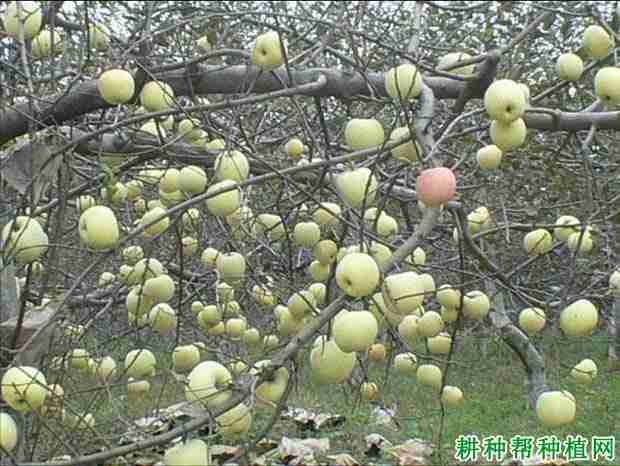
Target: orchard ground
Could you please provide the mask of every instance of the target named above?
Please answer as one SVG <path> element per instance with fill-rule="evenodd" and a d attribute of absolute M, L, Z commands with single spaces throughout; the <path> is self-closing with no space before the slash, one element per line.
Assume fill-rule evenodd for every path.
<path fill-rule="evenodd" d="M 517 435 L 537 438 L 554 435 L 563 441 L 570 435 L 579 435 L 589 440 L 595 436 L 615 438 L 616 456 L 614 462 L 582 461 L 571 463 L 582 465 L 618 464 L 620 443 L 620 378 L 618 372 L 610 371 L 607 361 L 607 337 L 599 334 L 579 342 L 559 336 L 534 337 L 545 358 L 547 379 L 550 386 L 569 391 L 577 397 L 577 413 L 575 422 L 563 427 L 554 429 L 542 427 L 534 411 L 527 407 L 523 368 L 514 353 L 498 339 L 491 337 L 486 346 L 486 357 L 481 352 L 482 337 L 466 336 L 453 359 L 446 384 L 459 386 L 463 391 L 465 400 L 461 408 L 447 409 L 442 423 L 442 409 L 437 395 L 431 388 L 416 384 L 415 377 L 397 374 L 383 363 L 369 363 L 367 379 L 379 386 L 378 399 L 388 408 L 396 407 L 395 422 L 385 425 L 377 424 L 375 411 L 379 403 L 360 401 L 356 384 L 320 385 L 313 381 L 307 364 L 308 354 L 299 357 L 300 369 L 292 379 L 294 385 L 287 404 L 287 408 L 302 408 L 313 412 L 344 416 L 344 422 L 335 427 L 324 427 L 315 431 L 304 429 L 302 425 L 291 420 L 279 421 L 267 438 L 279 443 L 284 436 L 291 438 L 327 438 L 330 442 L 330 455 L 345 453 L 352 455 L 360 464 L 397 464 L 398 459 L 385 450 L 377 457 L 367 456 L 366 435 L 378 433 L 396 446 L 414 438 L 431 442 L 435 447 L 440 441 L 440 448 L 431 458 L 433 465 L 461 465 L 455 458 L 455 441 L 461 435 L 475 435 L 479 438 L 501 435 L 507 441 Z M 96 395 L 93 402 L 74 407 L 95 414 L 99 431 L 120 434 L 129 426 L 128 421 L 154 415 L 153 405 L 162 408 L 185 401 L 182 384 L 175 381 L 173 373 L 166 369 L 173 365 L 167 348 L 150 345 L 158 360 L 158 373 L 151 381 L 151 392 L 138 400 L 128 403 L 125 385 L 111 387 L 109 399 Z M 273 408 L 263 407 L 256 410 L 249 435 L 241 439 L 223 439 L 217 435 L 200 437 L 214 444 L 237 446 L 256 437 L 271 420 Z M 577 385 L 570 375 L 571 368 L 583 358 L 587 346 L 589 356 L 599 365 L 599 375 L 591 386 Z M 85 392 L 97 384 L 87 377 L 68 374 L 64 383 L 66 392 Z M 60 455 L 52 446 L 58 443 L 47 432 L 43 432 L 42 443 L 51 456 Z M 93 452 L 101 443 L 84 432 L 76 432 L 92 445 Z M 422 339 L 413 349 L 421 360 L 425 353 L 424 343 Z M 123 359 L 127 349 L 119 347 L 112 355 L 117 360 Z M 84 400 L 89 397 L 75 397 Z"/>

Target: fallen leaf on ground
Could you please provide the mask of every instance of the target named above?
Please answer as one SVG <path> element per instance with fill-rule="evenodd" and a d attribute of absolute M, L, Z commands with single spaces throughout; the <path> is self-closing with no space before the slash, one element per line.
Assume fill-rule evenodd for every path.
<path fill-rule="evenodd" d="M 279 446 L 279 452 L 281 460 L 292 465 L 307 465 L 317 463 L 313 456 L 316 454 L 324 454 L 328 452 L 330 448 L 330 442 L 328 438 L 316 439 L 292 439 L 287 437 L 283 437 Z"/>
<path fill-rule="evenodd" d="M 351 455 L 347 454 L 339 454 L 337 455 L 331 455 L 326 457 L 336 466 L 359 466 L 359 462 L 352 457 Z"/>

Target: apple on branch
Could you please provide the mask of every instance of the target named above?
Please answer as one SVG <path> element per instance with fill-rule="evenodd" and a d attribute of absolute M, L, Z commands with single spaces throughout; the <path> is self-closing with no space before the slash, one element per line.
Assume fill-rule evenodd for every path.
<path fill-rule="evenodd" d="M 39 260 L 48 249 L 49 241 L 47 235 L 37 220 L 31 217 L 25 216 L 18 216 L 16 219 L 6 224 L 2 230 L 2 242 L 4 250 L 4 255 L 9 255 L 14 256 L 17 264 L 29 264 Z"/>
<path fill-rule="evenodd" d="M 508 79 L 494 81 L 487 89 L 484 96 L 484 103 L 487 113 L 491 119 L 507 124 L 521 118 L 524 113 L 527 104 L 524 93 L 516 82 Z"/>
<path fill-rule="evenodd" d="M 40 32 L 32 41 L 32 56 L 35 58 L 45 58 L 51 56 L 53 51 L 54 54 L 58 54 L 62 52 L 63 42 L 62 37 L 59 31 L 54 30 L 52 35 L 52 31 L 47 29 Z"/>
<path fill-rule="evenodd" d="M 4 28 L 8 35 L 15 38 L 19 38 L 20 23 L 23 22 L 24 39 L 30 39 L 36 36 L 40 31 L 43 21 L 43 15 L 39 2 L 33 1 L 14 1 L 9 3 L 3 20 Z"/>
<path fill-rule="evenodd" d="M 103 100 L 112 105 L 123 104 L 129 102 L 133 96 L 135 91 L 135 85 L 133 77 L 128 71 L 121 69 L 110 69 L 101 74 L 97 81 L 97 88 Z"/>
<path fill-rule="evenodd" d="M 285 45 L 281 43 L 278 32 L 274 31 L 269 31 L 262 34 L 257 37 L 255 43 L 251 56 L 251 60 L 253 64 L 266 71 L 272 70 L 280 66 L 284 63 L 284 58 L 283 49 L 285 49 Z"/>
<path fill-rule="evenodd" d="M 453 199 L 456 193 L 456 179 L 452 170 L 445 167 L 438 167 L 424 170 L 418 175 L 416 182 L 416 193 L 418 200 L 422 201 L 427 207 L 438 207 Z"/>

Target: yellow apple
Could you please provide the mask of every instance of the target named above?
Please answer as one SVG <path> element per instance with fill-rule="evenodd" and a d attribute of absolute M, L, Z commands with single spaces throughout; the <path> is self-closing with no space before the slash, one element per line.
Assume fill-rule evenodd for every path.
<path fill-rule="evenodd" d="M 468 60 L 472 58 L 469 54 L 460 52 L 454 52 L 445 55 L 439 59 L 437 66 L 437 70 L 445 70 L 456 65 L 460 63 Z M 476 64 L 468 65 L 450 69 L 449 72 L 453 74 L 464 76 L 468 76 L 473 74 Z"/>
<path fill-rule="evenodd" d="M 142 106 L 149 112 L 156 112 L 169 109 L 173 105 L 175 97 L 174 91 L 168 83 L 161 81 L 148 81 L 143 87 L 140 96 Z"/>
<path fill-rule="evenodd" d="M 385 139 L 384 131 L 380 122 L 375 119 L 352 119 L 346 125 L 344 133 L 346 143 L 350 150 L 356 151 L 370 148 L 380 146 L 384 143 Z"/>
<path fill-rule="evenodd" d="M 130 377 L 127 384 L 127 394 L 128 400 L 133 401 L 140 399 L 144 399 L 145 395 L 149 393 L 151 389 L 151 385 L 149 381 L 145 380 L 137 381 Z"/>
<path fill-rule="evenodd" d="M 591 25 L 584 31 L 583 38 L 583 45 L 586 52 L 590 58 L 597 59 L 601 59 L 608 55 L 613 47 L 614 43 L 613 37 L 609 35 L 607 31 L 602 27 L 598 25 Z"/>
<path fill-rule="evenodd" d="M 416 381 L 421 385 L 427 385 L 434 388 L 438 390 L 441 386 L 442 382 L 442 372 L 440 368 L 433 364 L 422 364 L 417 368 L 416 375 Z"/>
<path fill-rule="evenodd" d="M 481 291 L 476 290 L 467 293 L 463 298 L 463 314 L 464 316 L 474 320 L 482 320 L 488 313 L 490 309 L 490 301 L 487 295 Z"/>
<path fill-rule="evenodd" d="M 556 238 L 560 241 L 565 242 L 572 233 L 579 232 L 581 228 L 580 221 L 576 217 L 568 215 L 563 215 L 557 219 L 554 230 L 554 234 Z"/>
<path fill-rule="evenodd" d="M 586 336 L 591 334 L 598 324 L 598 310 L 591 302 L 585 299 L 579 299 L 568 306 L 561 312 L 560 319 L 560 327 L 567 336 Z"/>
<path fill-rule="evenodd" d="M 500 148 L 495 145 L 488 145 L 478 150 L 477 154 L 477 158 L 478 164 L 481 169 L 488 170 L 492 170 L 496 169 L 500 166 L 502 158 L 502 152 Z"/>
<path fill-rule="evenodd" d="M 382 288 L 382 295 L 385 303 L 390 311 L 399 315 L 406 315 L 411 313 L 423 303 L 425 290 L 424 285 L 419 279 L 419 274 L 409 271 L 391 275 L 385 278 Z"/>
<path fill-rule="evenodd" d="M 584 68 L 582 59 L 578 55 L 571 53 L 564 53 L 558 57 L 556 64 L 556 70 L 560 78 L 560 79 L 568 81 L 578 81 L 583 73 L 583 68 Z"/>
<path fill-rule="evenodd" d="M 402 375 L 411 375 L 416 372 L 417 364 L 417 357 L 412 353 L 409 352 L 405 353 L 401 353 L 395 356 L 394 361 L 394 368 L 396 372 Z"/>
<path fill-rule="evenodd" d="M 197 239 L 191 236 L 186 236 L 181 239 L 182 247 L 182 253 L 184 257 L 193 257 L 196 253 L 198 249 L 199 244 Z"/>
<path fill-rule="evenodd" d="M 440 286 L 436 294 L 436 298 L 439 303 L 447 308 L 456 308 L 460 307 L 461 298 L 461 294 L 459 290 L 454 288 L 450 284 L 445 284 Z"/>
<path fill-rule="evenodd" d="M 97 88 L 103 100 L 109 104 L 114 105 L 127 103 L 133 97 L 135 90 L 135 85 L 133 77 L 128 71 L 121 69 L 111 69 L 101 74 L 97 81 Z"/>
<path fill-rule="evenodd" d="M 375 230 L 378 235 L 384 238 L 388 238 L 393 236 L 398 233 L 399 229 L 398 221 L 393 217 L 389 215 L 382 211 L 376 223 L 376 228 Z"/>
<path fill-rule="evenodd" d="M 396 159 L 408 163 L 412 163 L 416 162 L 422 153 L 422 150 L 419 144 L 416 140 L 415 132 L 411 133 L 408 127 L 396 127 L 390 134 L 388 143 L 392 144 L 398 141 L 404 141 L 410 139 L 408 142 L 398 145 L 391 150 L 391 155 Z"/>
<path fill-rule="evenodd" d="M 341 209 L 339 205 L 334 203 L 328 202 L 322 202 L 317 209 L 313 212 L 312 217 L 314 221 L 318 224 L 322 226 L 335 226 L 339 224 L 339 218 L 341 214 Z"/>
<path fill-rule="evenodd" d="M 295 159 L 299 159 L 302 155 L 304 150 L 304 144 L 300 139 L 296 138 L 291 138 L 285 145 L 285 150 L 287 155 Z"/>
<path fill-rule="evenodd" d="M 527 308 L 521 311 L 519 315 L 519 326 L 527 333 L 531 335 L 539 332 L 544 326 L 546 322 L 546 318 L 545 313 L 542 309 L 534 307 L 532 308 Z"/>
<path fill-rule="evenodd" d="M 179 443 L 165 451 L 163 464 L 166 466 L 208 466 L 213 465 L 207 444 L 203 440 L 193 439 Z"/>
<path fill-rule="evenodd" d="M 200 128 L 200 120 L 193 118 L 185 118 L 179 122 L 178 127 L 178 131 L 181 136 L 186 140 L 190 142 L 194 141 L 202 136 L 202 131 Z"/>
<path fill-rule="evenodd" d="M 161 234 L 166 231 L 170 224 L 170 219 L 166 214 L 166 210 L 161 207 L 154 207 L 145 213 L 140 220 L 140 227 L 147 226 L 142 233 L 148 238 L 151 238 Z"/>
<path fill-rule="evenodd" d="M 14 449 L 18 442 L 19 434 L 17 425 L 13 418 L 9 414 L 4 412 L 0 412 L 0 449 L 10 452 Z"/>
<path fill-rule="evenodd" d="M 354 170 L 346 171 L 336 177 L 336 186 L 345 203 L 354 208 L 359 208 L 365 205 L 367 206 L 373 203 L 378 189 L 378 183 L 376 178 L 372 173 L 370 169 L 365 167 L 361 167 Z"/>
<path fill-rule="evenodd" d="M 9 3 L 3 20 L 5 30 L 7 34 L 15 38 L 19 38 L 20 23 L 23 23 L 23 31 L 25 39 L 30 39 L 36 36 L 41 29 L 43 17 L 41 7 L 38 2 L 32 1 L 22 1 L 14 2 Z"/>
<path fill-rule="evenodd" d="M 617 83 L 620 78 L 620 68 L 616 67 L 605 67 L 598 70 L 595 76 L 594 85 L 596 96 L 604 103 L 609 106 L 615 106 L 620 104 L 620 91 L 618 88 Z"/>
<path fill-rule="evenodd" d="M 205 191 L 208 180 L 205 171 L 200 167 L 193 165 L 189 165 L 181 169 L 179 173 L 178 184 L 178 188 L 183 192 L 187 194 L 194 195 L 200 194 Z"/>
<path fill-rule="evenodd" d="M 368 357 L 369 361 L 379 363 L 384 361 L 386 356 L 386 350 L 384 345 L 380 343 L 376 343 L 371 345 L 367 352 Z"/>
<path fill-rule="evenodd" d="M 215 268 L 217 259 L 220 253 L 217 249 L 211 247 L 207 247 L 203 252 L 201 256 L 201 262 L 204 267 L 208 269 L 212 269 Z"/>
<path fill-rule="evenodd" d="M 566 242 L 566 244 L 569 250 L 574 253 L 588 253 L 592 250 L 594 245 L 593 240 L 591 234 L 586 231 L 585 233 L 578 232 L 570 234 Z"/>
<path fill-rule="evenodd" d="M 428 348 L 430 353 L 437 354 L 448 354 L 450 350 L 452 342 L 452 337 L 447 333 L 443 332 L 435 336 L 428 338 L 427 343 Z"/>
<path fill-rule="evenodd" d="M 15 366 L 7 370 L 0 381 L 0 385 L 2 398 L 10 407 L 19 412 L 27 412 L 35 410 L 42 406 L 49 392 L 47 386 L 47 382 L 45 376 L 37 368 L 28 366 Z"/>
<path fill-rule="evenodd" d="M 356 353 L 344 353 L 338 346 L 334 340 L 328 340 L 321 335 L 314 344 L 310 356 L 311 371 L 314 379 L 320 384 L 340 384 L 349 378 L 356 363 Z"/>
<path fill-rule="evenodd" d="M 574 367 L 571 371 L 571 375 L 577 383 L 586 384 L 591 384 L 597 375 L 598 371 L 596 363 L 590 359 L 584 359 L 576 365 Z"/>
<path fill-rule="evenodd" d="M 357 311 L 350 312 L 335 321 L 333 327 L 333 333 L 334 341 L 342 351 L 346 353 L 366 351 L 374 342 L 378 333 L 378 324 L 374 315 L 368 311 Z"/>
<path fill-rule="evenodd" d="M 524 248 L 528 255 L 540 255 L 548 253 L 552 249 L 553 243 L 551 234 L 545 229 L 537 229 L 530 232 L 525 235 L 523 241 Z"/>
<path fill-rule="evenodd" d="M 234 298 L 235 291 L 233 287 L 226 283 L 221 281 L 216 284 L 216 294 L 219 304 L 225 304 L 230 303 Z"/>
<path fill-rule="evenodd" d="M 138 378 L 147 377 L 154 373 L 156 364 L 156 358 L 150 350 L 146 349 L 136 349 L 131 351 L 127 354 L 124 362 L 127 376 Z"/>
<path fill-rule="evenodd" d="M 68 359 L 69 367 L 82 371 L 88 369 L 90 354 L 87 350 L 80 348 L 72 350 Z"/>
<path fill-rule="evenodd" d="M 493 82 L 487 89 L 484 96 L 484 103 L 486 111 L 490 118 L 505 124 L 510 123 L 522 117 L 527 104 L 524 93 L 516 82 L 508 79 L 502 79 Z"/>
<path fill-rule="evenodd" d="M 257 386 L 256 395 L 260 398 L 274 403 L 278 403 L 284 394 L 287 386 L 290 375 L 288 369 L 285 367 L 280 367 L 273 373 L 272 377 Z M 255 365 L 256 369 L 255 373 L 258 374 L 262 371 L 270 368 L 271 360 L 263 360 L 257 362 Z"/>
<path fill-rule="evenodd" d="M 287 303 L 287 307 L 294 319 L 302 320 L 306 316 L 311 314 L 316 307 L 316 303 L 313 292 L 307 290 L 303 290 L 292 294 Z"/>
<path fill-rule="evenodd" d="M 165 274 L 165 269 L 161 263 L 155 258 L 146 258 L 138 261 L 133 268 L 129 280 L 130 284 L 141 284 L 150 278 Z"/>
<path fill-rule="evenodd" d="M 218 431 L 226 438 L 231 437 L 238 436 L 247 432 L 250 428 L 252 420 L 252 414 L 250 409 L 246 404 L 241 403 L 217 417 L 215 420 L 218 427 Z"/>
<path fill-rule="evenodd" d="M 331 274 L 331 264 L 322 264 L 320 261 L 316 260 L 312 261 L 308 268 L 308 271 L 312 279 L 316 282 L 326 282 L 329 278 Z"/>
<path fill-rule="evenodd" d="M 256 233 L 262 235 L 267 235 L 271 241 L 277 241 L 286 237 L 286 229 L 282 219 L 279 215 L 266 213 L 257 215 L 254 226 Z"/>
<path fill-rule="evenodd" d="M 356 298 L 370 296 L 379 285 L 381 277 L 379 267 L 373 258 L 367 254 L 361 253 L 352 253 L 345 256 L 338 264 L 336 268 L 336 281 L 339 287 L 349 296 Z"/>
<path fill-rule="evenodd" d="M 254 328 L 250 328 L 245 331 L 243 336 L 242 339 L 245 344 L 250 347 L 258 345 L 260 341 L 260 333 L 258 329 Z"/>
<path fill-rule="evenodd" d="M 58 54 L 62 52 L 63 42 L 60 32 L 55 30 L 53 32 L 53 43 L 52 40 L 52 30 L 43 30 L 32 40 L 32 56 L 35 58 L 43 58 L 51 56 L 53 51 L 54 54 Z"/>
<path fill-rule="evenodd" d="M 79 222 L 79 231 L 81 240 L 87 247 L 97 250 L 103 250 L 115 247 L 119 239 L 119 226 L 114 212 L 109 208 L 105 206 L 96 206 L 88 208 L 80 217 Z"/>
<path fill-rule="evenodd" d="M 210 186 L 207 190 L 207 194 L 211 195 L 224 189 L 225 191 L 207 199 L 207 209 L 212 215 L 224 217 L 233 213 L 240 207 L 241 193 L 235 181 L 231 180 L 224 180 Z"/>
<path fill-rule="evenodd" d="M 246 156 L 238 151 L 234 150 L 221 153 L 215 160 L 215 177 L 218 181 L 227 180 L 231 180 L 239 182 L 242 182 L 248 179 L 250 169 L 249 162 Z"/>
<path fill-rule="evenodd" d="M 538 398 L 536 404 L 536 412 L 539 420 L 545 427 L 557 427 L 568 424 L 574 421 L 576 412 L 576 405 L 574 396 L 570 392 L 564 391 L 548 391 L 541 394 Z"/>
<path fill-rule="evenodd" d="M 442 391 L 441 398 L 441 403 L 446 407 L 451 408 L 455 408 L 460 407 L 463 403 L 463 394 L 460 388 L 453 386 L 449 386 L 445 385 Z"/>
<path fill-rule="evenodd" d="M 315 299 L 317 305 L 324 305 L 326 301 L 326 293 L 327 289 L 325 283 L 312 283 L 307 289 L 314 295 Z"/>
<path fill-rule="evenodd" d="M 414 315 L 405 315 L 402 319 L 398 325 L 398 331 L 399 335 L 405 343 L 411 346 L 414 344 L 418 336 L 418 325 L 419 317 Z"/>
<path fill-rule="evenodd" d="M 209 150 L 221 150 L 225 149 L 226 145 L 224 140 L 220 139 L 215 139 L 211 141 L 210 141 L 205 144 L 206 149 Z"/>
<path fill-rule="evenodd" d="M 77 205 L 78 211 L 81 215 L 87 209 L 96 205 L 96 201 L 94 197 L 90 195 L 83 195 L 78 198 Z"/>
<path fill-rule="evenodd" d="M 440 314 L 434 311 L 427 311 L 419 319 L 417 323 L 417 331 L 421 336 L 428 337 L 435 337 L 442 331 L 444 327 L 444 323 L 442 319 Z"/>
<path fill-rule="evenodd" d="M 293 238 L 297 244 L 303 247 L 310 248 L 314 246 L 320 239 L 320 228 L 318 224 L 314 222 L 300 222 L 295 225 L 293 233 Z"/>
<path fill-rule="evenodd" d="M 197 320 L 201 326 L 207 329 L 214 326 L 219 324 L 222 320 L 222 315 L 220 311 L 216 305 L 207 305 L 199 312 L 197 316 Z"/>
<path fill-rule="evenodd" d="M 127 193 L 126 197 L 128 201 L 134 201 L 138 199 L 142 194 L 143 188 L 143 184 L 140 180 L 134 179 L 136 180 L 130 180 L 126 185 Z"/>
<path fill-rule="evenodd" d="M 329 265 L 334 262 L 336 258 L 338 250 L 337 244 L 333 240 L 325 239 L 327 240 L 322 240 L 315 244 L 313 248 L 313 255 L 320 263 L 325 265 Z"/>
<path fill-rule="evenodd" d="M 149 322 L 152 329 L 161 334 L 168 334 L 177 328 L 177 316 L 175 311 L 171 306 L 166 303 L 158 303 L 149 311 Z"/>
<path fill-rule="evenodd" d="M 192 344 L 188 345 L 176 346 L 172 353 L 173 367 L 176 372 L 187 372 L 194 368 L 200 361 L 201 357 L 199 349 L 195 345 Z"/>
<path fill-rule="evenodd" d="M 23 216 L 19 216 L 15 219 L 6 224 L 2 230 L 2 241 L 4 244 L 4 254 L 14 256 L 17 264 L 27 264 L 32 263 L 40 259 L 43 254 L 47 251 L 49 243 L 48 237 L 38 221 L 31 217 Z"/>
<path fill-rule="evenodd" d="M 150 298 L 155 303 L 168 302 L 174 296 L 175 288 L 175 282 L 168 274 L 162 274 L 161 275 L 145 280 L 143 290 L 144 295 Z"/>
<path fill-rule="evenodd" d="M 245 320 L 241 318 L 231 318 L 233 319 L 228 319 L 225 323 L 226 332 L 228 336 L 232 339 L 240 339 L 244 333 L 246 329 L 247 324 Z"/>
<path fill-rule="evenodd" d="M 245 278 L 246 262 L 244 256 L 237 252 L 231 252 L 229 253 L 223 253 L 218 255 L 216 261 L 216 268 L 220 279 L 230 284 L 234 284 Z"/>
<path fill-rule="evenodd" d="M 175 168 L 170 168 L 165 170 L 163 174 L 159 180 L 159 188 L 161 192 L 168 193 L 172 193 L 178 190 L 178 182 L 180 174 L 179 170 Z"/>
<path fill-rule="evenodd" d="M 215 361 L 204 361 L 194 367 L 188 376 L 185 391 L 185 395 L 188 402 L 197 402 L 204 405 L 209 408 L 216 407 L 226 402 L 230 397 L 232 392 L 228 387 L 232 381 L 232 375 L 226 367 Z"/>
<path fill-rule="evenodd" d="M 420 95 L 422 87 L 422 76 L 414 64 L 403 64 L 389 70 L 385 76 L 385 84 L 386 92 L 390 97 L 405 101 L 410 100 Z"/>
<path fill-rule="evenodd" d="M 493 120 L 490 126 L 490 137 L 494 144 L 504 153 L 517 148 L 524 144 L 527 134 L 527 129 L 523 119 L 519 118 L 509 123 L 505 123 L 495 120 Z"/>
<path fill-rule="evenodd" d="M 285 45 L 281 43 L 278 33 L 275 31 L 269 31 L 262 34 L 257 37 L 255 43 L 251 56 L 251 60 L 253 64 L 264 70 L 271 70 L 278 67 L 284 63 L 284 59 L 283 48 L 285 51 Z"/>

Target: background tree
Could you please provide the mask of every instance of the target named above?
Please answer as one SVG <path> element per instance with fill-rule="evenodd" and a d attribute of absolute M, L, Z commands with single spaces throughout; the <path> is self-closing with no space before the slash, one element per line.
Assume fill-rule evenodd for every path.
<path fill-rule="evenodd" d="M 203 445 L 193 441 L 252 427 L 250 420 L 271 408 L 270 421 L 242 441 L 238 456 L 247 456 L 278 421 L 294 388 L 311 379 L 331 385 L 349 380 L 355 392 L 371 398 L 372 362 L 386 349 L 384 386 L 387 390 L 391 366 L 406 374 L 407 384 L 430 385 L 440 408 L 430 440 L 441 447 L 445 413 L 460 403 L 459 367 L 475 363 L 466 350 L 473 339 L 475 358 L 491 358 L 488 341 L 502 341 L 525 369 L 528 402 L 542 425 L 553 428 L 571 424 L 581 400 L 555 384 L 561 371 L 587 383 L 603 368 L 608 375 L 618 368 L 620 311 L 618 259 L 620 204 L 616 154 L 618 68 L 614 67 L 618 16 L 612 2 L 397 2 L 50 2 L 6 3 L 3 14 L 0 125 L 0 224 L 5 225 L 1 260 L 2 384 L 6 412 L 17 420 L 20 444 L 5 456 L 8 463 L 31 464 L 66 453 L 62 464 L 94 464 L 170 442 L 181 434 L 197 452 Z M 193 402 L 190 421 L 176 423 L 169 431 L 123 437 L 136 414 L 184 399 Z M 45 405 L 27 396 L 23 407 L 10 397 L 27 373 L 23 367 L 35 367 L 46 377 L 28 388 L 45 394 Z M 603 429 L 618 432 L 618 415 L 606 417 Z M 424 187 L 421 175 L 449 167 Z M 609 362 L 603 361 L 594 337 L 605 343 Z M 552 358 L 573 350 L 563 367 Z M 453 461 L 439 447 L 436 461 Z M 449 190 L 452 172 L 456 180 L 456 195 Z M 557 400 L 560 414 L 545 408 Z"/>

